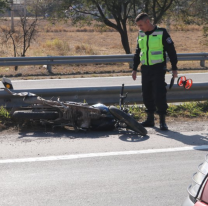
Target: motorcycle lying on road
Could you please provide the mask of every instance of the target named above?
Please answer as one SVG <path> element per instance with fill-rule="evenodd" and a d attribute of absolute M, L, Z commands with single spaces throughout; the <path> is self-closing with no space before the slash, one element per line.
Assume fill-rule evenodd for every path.
<path fill-rule="evenodd" d="M 125 104 L 123 100 L 127 97 L 127 93 L 123 96 L 124 88 L 124 83 L 122 85 L 119 102 L 120 109 L 114 106 L 107 107 L 106 105 L 100 103 L 92 105 L 91 106 L 86 103 L 67 101 L 62 102 L 58 97 L 56 101 L 52 100 L 47 100 L 35 94 L 28 92 L 24 92 L 16 93 L 12 92 L 13 86 L 10 80 L 4 77 L 2 81 L 5 87 L 5 91 L 14 96 L 18 96 L 23 97 L 23 102 L 29 105 L 18 108 L 14 108 L 11 114 L 12 118 L 13 118 L 19 122 L 26 121 L 38 122 L 44 125 L 53 125 L 53 127 L 60 126 L 70 126 L 77 130 L 86 130 L 90 129 L 95 130 L 112 130 L 116 128 L 124 128 L 132 130 L 142 136 L 144 136 L 147 134 L 147 130 L 139 123 L 135 120 Z"/>

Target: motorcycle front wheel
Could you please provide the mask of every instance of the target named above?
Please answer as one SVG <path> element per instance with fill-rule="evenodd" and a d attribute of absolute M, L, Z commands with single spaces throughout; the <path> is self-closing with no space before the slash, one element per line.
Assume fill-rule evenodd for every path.
<path fill-rule="evenodd" d="M 139 123 L 133 118 L 126 113 L 122 111 L 114 106 L 110 106 L 109 109 L 111 113 L 114 117 L 120 121 L 125 123 L 130 129 L 138 133 L 143 136 L 146 136 L 147 132 L 147 130 Z"/>

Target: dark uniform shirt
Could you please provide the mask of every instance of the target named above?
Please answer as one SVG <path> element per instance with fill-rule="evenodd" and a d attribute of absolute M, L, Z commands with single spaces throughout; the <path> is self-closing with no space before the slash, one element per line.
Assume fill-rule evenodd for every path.
<path fill-rule="evenodd" d="M 152 65 L 142 65 L 142 68 L 145 69 L 145 67 L 158 68 L 158 67 L 162 68 L 166 67 L 166 51 L 168 55 L 169 56 L 172 67 L 172 70 L 177 70 L 177 56 L 173 41 L 172 40 L 170 36 L 165 28 L 159 28 L 156 26 L 155 25 L 155 29 L 151 31 L 145 32 L 146 35 L 149 35 L 153 33 L 157 28 L 157 30 L 161 30 L 163 31 L 163 35 L 162 40 L 164 48 L 164 57 L 165 61 L 161 63 L 159 63 Z M 136 52 L 134 56 L 134 60 L 133 69 L 134 70 L 136 71 L 140 62 L 140 53 L 141 49 L 139 48 L 138 39 L 137 40 L 137 45 Z"/>

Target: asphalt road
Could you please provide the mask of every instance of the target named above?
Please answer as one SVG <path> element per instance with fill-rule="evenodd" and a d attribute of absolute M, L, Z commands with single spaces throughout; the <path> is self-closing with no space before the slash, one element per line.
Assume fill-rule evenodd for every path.
<path fill-rule="evenodd" d="M 57 88 L 67 88 L 82 87 L 113 86 L 119 86 L 123 84 L 128 85 L 140 85 L 141 83 L 141 76 L 138 76 L 136 81 L 133 81 L 131 75 L 127 76 L 115 77 L 109 77 L 87 78 L 78 78 L 60 79 L 56 79 L 28 80 L 14 80 L 12 81 L 14 88 L 15 89 L 19 90 L 20 89 L 38 89 Z M 198 83 L 207 82 L 208 80 L 208 73 L 188 73 L 184 74 L 180 72 L 178 76 L 186 76 L 187 79 L 191 78 L 192 79 L 194 83 Z M 172 76 L 171 74 L 166 74 L 166 81 L 169 85 L 170 80 Z M 176 85 L 176 80 L 175 83 Z"/>
<path fill-rule="evenodd" d="M 121 206 L 136 206 L 140 205 L 147 206 L 171 206 L 180 205 L 187 195 L 186 188 L 191 182 L 191 174 L 196 171 L 196 167 L 203 159 L 206 152 L 192 151 L 190 152 L 180 152 L 136 155 L 107 157 L 99 157 L 70 160 L 23 163 L 13 163 L 1 165 L 0 189 L 2 206 L 29 206 L 44 206 L 48 205 L 53 206 L 89 206 L 93 205 L 106 206 L 112 205 Z"/>
<path fill-rule="evenodd" d="M 192 174 L 196 171 L 199 164 L 204 161 L 205 154 L 208 154 L 208 122 L 173 122 L 169 124 L 169 131 L 161 131 L 156 127 L 152 128 L 148 128 L 148 136 L 142 137 L 128 131 L 76 132 L 69 130 L 61 130 L 49 131 L 51 130 L 36 131 L 35 128 L 27 128 L 21 131 L 7 131 L 1 132 L 0 141 L 0 194 L 2 206 L 43 206 L 47 205 L 54 206 L 66 206 L 70 205 L 77 206 L 89 206 L 93 205 L 106 206 L 112 205 L 125 206 L 136 206 L 140 205 L 147 206 L 169 206 L 181 205 L 187 194 L 186 189 L 191 182 Z"/>

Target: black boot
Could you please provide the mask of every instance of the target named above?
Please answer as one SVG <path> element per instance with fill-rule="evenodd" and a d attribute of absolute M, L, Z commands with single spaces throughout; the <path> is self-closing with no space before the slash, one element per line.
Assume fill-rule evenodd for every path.
<path fill-rule="evenodd" d="M 155 123 L 154 122 L 154 113 L 148 113 L 147 118 L 144 122 L 143 122 L 140 124 L 144 127 L 154 127 Z"/>
<path fill-rule="evenodd" d="M 160 116 L 160 129 L 163 130 L 168 130 L 168 128 L 165 121 L 165 116 L 166 115 L 162 114 L 158 116 Z"/>

